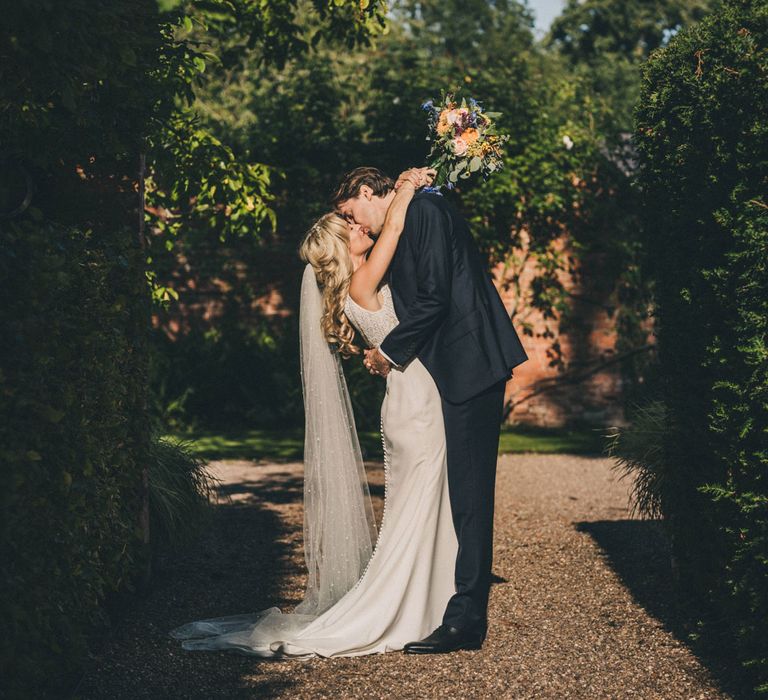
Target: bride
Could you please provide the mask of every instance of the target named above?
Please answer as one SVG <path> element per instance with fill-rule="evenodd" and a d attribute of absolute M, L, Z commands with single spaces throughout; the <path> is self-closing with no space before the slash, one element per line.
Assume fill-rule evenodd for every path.
<path fill-rule="evenodd" d="M 378 538 L 348 394 L 339 356 L 356 354 L 353 324 L 369 347 L 376 347 L 398 322 L 389 288 L 383 281 L 403 229 L 407 209 L 417 187 L 431 183 L 435 171 L 413 168 L 399 176 L 394 197 L 375 246 L 365 230 L 334 213 L 323 215 L 309 230 L 299 252 L 307 263 L 302 282 L 300 312 L 301 358 L 306 421 L 304 474 L 304 544 L 308 575 L 304 599 L 290 614 L 273 607 L 256 613 L 195 621 L 170 632 L 188 650 L 229 649 L 268 658 L 353 656 L 399 650 L 409 641 L 423 638 L 440 624 L 447 604 L 454 592 L 454 568 L 458 546 L 451 515 L 447 477 L 445 436 L 440 395 L 431 376 L 418 359 L 386 376 L 386 394 L 380 411 L 385 473 L 385 505 Z"/>

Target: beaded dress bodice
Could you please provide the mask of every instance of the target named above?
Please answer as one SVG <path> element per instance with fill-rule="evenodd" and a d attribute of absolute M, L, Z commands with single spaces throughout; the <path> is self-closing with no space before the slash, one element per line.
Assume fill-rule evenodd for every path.
<path fill-rule="evenodd" d="M 380 290 L 379 298 L 381 302 L 381 308 L 376 311 L 370 311 L 356 304 L 349 295 L 345 302 L 345 312 L 351 323 L 359 330 L 369 347 L 377 347 L 398 323 L 389 286 L 385 284 Z"/>

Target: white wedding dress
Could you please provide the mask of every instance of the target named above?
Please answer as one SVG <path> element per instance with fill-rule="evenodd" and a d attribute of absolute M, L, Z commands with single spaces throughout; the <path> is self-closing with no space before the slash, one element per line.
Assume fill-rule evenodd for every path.
<path fill-rule="evenodd" d="M 440 625 L 448 601 L 455 592 L 454 569 L 458 546 L 451 515 L 447 476 L 445 435 L 440 395 L 431 376 L 418 359 L 413 359 L 402 371 L 392 370 L 386 379 L 386 394 L 380 412 L 385 471 L 385 502 L 382 522 L 373 552 L 360 578 L 343 596 L 318 616 L 298 626 L 276 608 L 270 609 L 244 627 L 238 617 L 192 623 L 171 633 L 188 649 L 233 649 L 268 658 L 354 656 L 400 650 L 407 642 L 422 639 Z M 388 286 L 380 290 L 381 309 L 372 313 L 347 298 L 344 311 L 371 347 L 377 346 L 398 322 Z"/>

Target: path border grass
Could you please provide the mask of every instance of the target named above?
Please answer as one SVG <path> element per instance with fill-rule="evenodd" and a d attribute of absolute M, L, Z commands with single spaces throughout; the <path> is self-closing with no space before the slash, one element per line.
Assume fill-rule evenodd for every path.
<path fill-rule="evenodd" d="M 192 451 L 201 457 L 212 460 L 227 459 L 236 459 L 260 461 L 294 461 L 302 459 L 303 447 L 303 433 L 302 429 L 278 430 L 252 429 L 233 432 L 207 431 L 198 431 L 172 436 L 188 442 Z M 518 426 L 503 428 L 500 440 L 500 454 L 528 453 L 598 455 L 602 453 L 606 429 L 599 428 L 563 429 L 535 428 Z M 381 444 L 378 432 L 361 432 L 359 436 L 364 458 L 368 460 L 381 459 Z"/>

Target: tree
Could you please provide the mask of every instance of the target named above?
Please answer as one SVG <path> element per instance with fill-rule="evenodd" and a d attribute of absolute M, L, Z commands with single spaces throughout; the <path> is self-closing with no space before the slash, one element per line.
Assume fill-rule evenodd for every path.
<path fill-rule="evenodd" d="M 589 81 L 597 98 L 605 103 L 605 122 L 599 126 L 611 141 L 616 141 L 621 134 L 632 132 L 633 109 L 639 98 L 640 76 L 639 68 L 655 49 L 665 46 L 678 31 L 702 19 L 713 3 L 709 0 L 654 0 L 650 2 L 625 2 L 621 0 L 568 0 L 565 9 L 551 25 L 547 43 L 566 58 L 578 73 Z"/>
<path fill-rule="evenodd" d="M 644 241 L 648 249 L 664 252 L 647 260 L 655 291 L 661 398 L 664 403 L 667 427 L 663 448 L 667 477 L 661 507 L 672 533 L 691 636 L 703 642 L 705 648 L 738 663 L 757 693 L 768 693 L 768 649 L 765 626 L 768 621 L 768 502 L 766 434 L 768 427 L 768 217 L 768 129 L 768 6 L 762 1 L 728 0 L 698 25 L 677 35 L 666 48 L 653 54 L 645 69 L 635 135 L 642 160 L 639 182 L 643 193 Z"/>
<path fill-rule="evenodd" d="M 258 3 L 247 0 L 214 0 L 207 2 L 168 1 L 163 3 L 166 43 L 163 79 L 175 88 L 176 109 L 171 119 L 158 122 L 148 136 L 147 148 L 152 158 L 147 186 L 149 221 L 153 228 L 155 242 L 170 250 L 174 239 L 182 231 L 205 231 L 222 239 L 241 236 L 256 238 L 264 231 L 264 224 L 275 227 L 275 215 L 269 204 L 272 199 L 270 169 L 257 159 L 245 160 L 234 153 L 225 139 L 220 139 L 198 118 L 194 104 L 206 71 L 220 67 L 224 70 L 242 67 L 247 54 L 258 53 L 258 63 L 250 65 L 254 74 L 267 73 L 270 65 L 280 66 L 308 50 L 310 45 L 327 38 L 352 46 L 366 42 L 384 26 L 383 5 L 379 2 L 339 2 L 280 0 Z M 174 294 L 173 287 L 155 283 L 155 297 L 166 299 Z M 304 17 L 301 25 L 297 21 L 297 15 Z"/>
<path fill-rule="evenodd" d="M 237 160 L 232 149 L 200 128 L 188 106 L 209 55 L 191 38 L 195 25 L 188 13 L 206 15 L 223 23 L 232 11 L 249 29 L 249 41 L 261 41 L 275 60 L 302 47 L 290 32 L 291 3 L 194 3 L 160 14 L 155 0 L 77 0 L 61 5 L 42 0 L 6 6 L 0 40 L 0 272 L 2 343 L 0 347 L 0 433 L 5 474 L 0 533 L 2 618 L 6 621 L 0 652 L 4 696 L 25 698 L 67 693 L 87 656 L 88 646 L 108 625 L 104 599 L 131 589 L 144 571 L 147 557 L 146 482 L 151 428 L 148 412 L 148 336 L 151 309 L 141 198 L 145 173 L 154 222 L 163 234 L 179 230 L 178 220 L 193 220 L 224 237 L 257 231 L 270 214 L 267 170 L 257 163 Z M 353 39 L 364 39 L 379 4 L 337 3 L 315 5 L 321 18 Z"/>
<path fill-rule="evenodd" d="M 273 175 L 272 201 L 280 226 L 256 248 L 248 241 L 226 243 L 215 258 L 188 228 L 185 261 L 202 278 L 213 263 L 219 271 L 235 257 L 252 272 L 245 277 L 226 274 L 232 301 L 257 298 L 268 286 L 257 290 L 259 257 L 270 256 L 279 271 L 272 282 L 299 278 L 295 249 L 312 220 L 327 209 L 327 200 L 343 171 L 367 162 L 390 172 L 424 162 L 428 148 L 422 102 L 446 89 L 461 87 L 465 93 L 482 99 L 488 108 L 503 112 L 501 127 L 509 136 L 505 170 L 485 183 L 473 183 L 452 195 L 472 220 L 473 230 L 491 262 L 504 261 L 513 269 L 530 264 L 538 270 L 535 284 L 513 311 L 518 326 L 551 335 L 554 363 L 560 362 L 558 335 L 573 301 L 562 283 L 562 271 L 575 272 L 585 257 L 601 258 L 623 331 L 622 341 L 629 352 L 645 344 L 639 330 L 646 298 L 636 292 L 636 249 L 629 178 L 606 152 L 606 137 L 598 125 L 605 122 L 604 103 L 595 99 L 589 80 L 573 71 L 567 59 L 557 52 L 546 51 L 534 41 L 531 16 L 522 2 L 476 3 L 470 7 L 457 2 L 402 2 L 393 8 L 388 33 L 374 38 L 363 50 L 343 50 L 321 39 L 312 51 L 265 68 L 259 49 L 245 54 L 239 63 L 215 65 L 202 76 L 195 109 L 201 114 L 204 127 L 221 140 L 232 144 L 240 159 L 267 163 Z M 534 330 L 527 317 L 536 309 L 549 321 L 546 331 Z M 185 369 L 179 364 L 173 396 L 183 396 Z M 195 387 L 201 405 L 219 405 L 202 387 Z M 240 315 L 240 324 L 263 326 L 263 318 Z M 176 269 L 173 259 L 163 262 L 165 279 Z M 237 396 L 244 384 L 232 381 L 227 396 Z M 280 337 L 280 324 L 270 324 L 269 337 Z M 561 245 L 565 234 L 574 243 L 567 252 Z M 218 53 L 225 55 L 230 38 L 225 37 Z M 250 398 L 245 397 L 236 412 L 242 415 Z M 280 288 L 290 302 L 290 285 Z M 295 397 L 295 387 L 289 385 L 284 393 Z M 366 384 L 362 395 L 376 397 Z M 190 394 L 190 408 L 198 401 Z M 304 31 L 311 35 L 311 21 Z"/>

